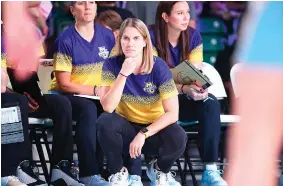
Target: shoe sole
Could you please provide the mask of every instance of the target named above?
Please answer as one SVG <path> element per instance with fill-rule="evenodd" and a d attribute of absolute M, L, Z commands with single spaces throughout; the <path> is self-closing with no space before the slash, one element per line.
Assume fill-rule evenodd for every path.
<path fill-rule="evenodd" d="M 203 183 L 202 182 L 200 186 L 214 186 L 214 185 Z M 223 185 L 219 185 L 215 184 L 215 186 L 229 186 L 227 184 Z"/>
<path fill-rule="evenodd" d="M 53 169 L 52 172 L 51 182 L 55 182 L 54 183 L 58 180 L 60 179 L 64 180 L 67 185 L 72 186 L 85 186 L 84 184 L 80 183 L 76 180 L 72 178 L 68 175 L 62 171 L 58 169 Z M 57 176 L 54 176 L 55 175 Z"/>

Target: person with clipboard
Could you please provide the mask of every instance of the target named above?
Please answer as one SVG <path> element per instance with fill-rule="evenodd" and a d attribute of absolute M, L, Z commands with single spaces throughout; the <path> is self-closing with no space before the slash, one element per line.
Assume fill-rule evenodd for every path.
<path fill-rule="evenodd" d="M 198 69 L 202 70 L 203 50 L 202 38 L 199 32 L 189 26 L 190 15 L 189 14 L 190 10 L 187 1 L 178 1 L 174 2 L 170 1 L 165 2 L 160 2 L 157 9 L 155 21 L 155 25 L 149 27 L 151 38 L 156 54 L 163 59 L 164 59 L 170 68 L 174 68 L 179 65 L 182 61 L 188 60 L 191 64 L 195 65 Z M 201 183 L 202 185 L 211 186 L 227 186 L 226 181 L 222 179 L 216 165 L 218 158 L 219 144 L 221 127 L 220 118 L 220 104 L 215 96 L 207 92 L 207 90 L 193 84 L 189 85 L 180 84 L 176 84 L 179 92 L 179 120 L 184 122 L 189 121 L 199 121 L 198 127 L 199 137 L 199 146 L 201 158 L 204 164 L 204 170 Z"/>

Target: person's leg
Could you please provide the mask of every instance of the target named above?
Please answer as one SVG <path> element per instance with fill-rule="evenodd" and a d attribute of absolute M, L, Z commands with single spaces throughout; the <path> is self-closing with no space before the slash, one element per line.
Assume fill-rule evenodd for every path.
<path fill-rule="evenodd" d="M 28 114 L 28 102 L 25 96 L 15 93 L 1 93 L 1 107 L 7 104 L 11 104 L 18 103 L 19 107 L 20 107 L 22 124 L 24 137 L 24 141 L 20 143 L 15 143 L 3 145 L 1 143 L 1 161 L 2 159 L 1 168 L 1 172 L 2 170 L 1 176 L 7 178 L 5 183 L 12 182 L 18 183 L 18 179 L 10 179 L 9 175 L 14 175 L 18 177 L 19 181 L 26 184 L 41 185 L 48 185 L 43 181 L 39 180 L 38 176 L 34 173 L 34 165 L 31 160 L 32 160 L 32 149 L 30 141 L 29 134 L 28 129 L 29 131 Z"/>
<path fill-rule="evenodd" d="M 180 121 L 191 121 L 195 120 L 199 121 L 198 127 L 199 131 L 199 139 L 198 143 L 199 143 L 200 154 L 204 163 L 210 163 L 218 161 L 218 149 L 221 129 L 220 116 L 220 105 L 218 100 L 212 94 L 208 94 L 210 98 L 206 100 L 196 101 L 191 100 L 187 99 L 183 94 L 179 96 L 180 113 L 179 115 Z"/>
<path fill-rule="evenodd" d="M 229 186 L 235 186 L 239 185 L 244 186 L 273 186 L 277 185 L 277 161 L 279 158 L 283 142 L 283 127 L 282 123 L 283 103 L 282 99 L 283 91 L 283 55 L 281 47 L 283 42 L 282 31 L 283 33 L 282 14 L 283 6 L 282 2 L 271 2 L 250 2 L 241 29 L 241 42 L 238 43 L 237 52 L 234 56 L 235 62 L 244 62 L 243 67 L 241 71 L 237 72 L 236 77 L 237 87 L 240 97 L 234 106 L 236 113 L 240 115 L 240 123 L 233 125 L 229 134 L 228 153 L 229 160 L 230 160 L 227 173 L 227 179 Z M 265 55 L 271 53 L 273 55 Z"/>
<path fill-rule="evenodd" d="M 72 162 L 73 158 L 73 145 L 72 122 L 72 109 L 70 101 L 66 97 L 61 95 L 49 94 L 44 94 L 44 98 L 46 102 L 40 104 L 39 109 L 33 113 L 29 114 L 31 117 L 40 118 L 52 118 L 54 125 L 53 132 L 53 136 L 52 153 L 51 162 L 52 166 L 56 165 L 62 160 L 67 160 Z"/>
<path fill-rule="evenodd" d="M 1 107 L 2 107 L 6 104 L 14 103 L 18 103 L 20 108 L 23 130 L 24 138 L 24 142 L 19 143 L 5 144 L 1 144 L 1 175 L 2 177 L 16 174 L 17 166 L 24 160 L 31 160 L 32 158 L 32 153 L 28 130 L 28 103 L 27 99 L 23 96 L 19 94 L 9 93 L 2 93 L 1 96 Z"/>
<path fill-rule="evenodd" d="M 67 185 L 75 185 L 79 184 L 76 176 L 71 173 L 73 157 L 73 145 L 72 122 L 72 109 L 70 101 L 66 97 L 61 95 L 49 94 L 44 94 L 44 101 L 39 104 L 40 105 L 38 110 L 30 114 L 31 117 L 40 118 L 52 118 L 54 126 L 53 129 L 52 158 L 51 156 L 51 182 L 55 185 L 57 184 L 58 180 L 63 179 Z"/>
<path fill-rule="evenodd" d="M 127 120 L 116 113 L 103 113 L 97 121 L 98 133 L 98 139 L 107 160 L 107 164 L 110 172 L 112 174 L 119 172 L 124 165 L 123 160 L 123 154 L 127 152 L 128 154 L 129 145 L 137 134 L 134 127 Z"/>
<path fill-rule="evenodd" d="M 98 169 L 101 174 L 105 172 L 103 172 L 103 167 L 104 154 L 99 142 L 98 141 L 97 139 L 96 153 L 96 157 L 98 164 Z M 96 104 L 97 110 L 97 119 L 103 112 L 104 114 L 104 111 L 102 105 L 101 105 L 99 100 L 91 100 Z M 110 173 L 106 171 L 106 175 L 103 176 L 105 176 Z"/>
<path fill-rule="evenodd" d="M 193 118 L 199 121 L 198 128 L 198 143 L 201 157 L 204 164 L 204 172 L 202 176 L 202 184 L 206 184 L 209 185 L 213 184 L 218 186 L 219 185 L 228 185 L 221 177 L 217 170 L 216 162 L 218 161 L 219 143 L 221 130 L 220 113 L 220 104 L 216 97 L 211 94 L 210 93 L 208 99 L 198 101 L 188 100 L 185 96 L 181 95 L 179 97 L 179 101 L 181 113 L 180 120 L 188 120 Z M 190 114 L 187 110 L 191 111 L 193 108 L 193 110 Z"/>
<path fill-rule="evenodd" d="M 70 95 L 65 96 L 70 100 L 72 107 L 72 112 L 73 118 L 76 122 L 76 140 L 78 151 L 78 155 L 80 171 L 80 177 L 90 176 L 99 174 L 97 166 L 96 158 L 95 154 L 96 150 L 96 128 L 97 112 L 96 105 L 90 100 L 83 98 L 77 97 Z"/>
<path fill-rule="evenodd" d="M 236 108 L 236 113 L 241 116 L 241 121 L 233 126 L 232 127 L 230 132 L 229 143 L 227 144 L 228 150 L 229 165 L 225 175 L 227 179 L 229 186 L 235 186 L 240 184 L 244 186 L 275 186 L 277 181 L 277 170 L 278 166 L 277 161 L 279 158 L 283 142 L 283 132 L 282 118 L 283 104 L 282 100 L 283 90 L 282 82 L 283 76 L 283 70 L 277 69 L 268 69 L 268 67 L 256 67 L 258 68 L 246 66 L 246 69 L 240 72 L 238 77 L 239 83 L 239 90 L 241 97 L 233 108 Z M 263 88 L 263 86 L 270 83 L 271 81 L 276 87 L 273 91 Z"/>
<path fill-rule="evenodd" d="M 157 133 L 157 134 L 147 139 L 143 149 L 143 152 L 147 153 L 153 153 L 158 152 L 158 157 L 157 162 L 158 166 L 162 172 L 167 173 L 169 172 L 174 163 L 184 152 L 186 147 L 187 137 L 187 136 L 184 130 L 178 124 L 174 123 L 174 124 L 170 125 Z"/>
<path fill-rule="evenodd" d="M 124 118 L 116 113 L 104 113 L 97 119 L 98 135 L 98 139 L 107 160 L 108 169 L 112 175 L 110 177 L 110 182 L 114 184 L 115 183 L 118 185 L 124 186 L 129 185 L 129 175 L 127 170 L 124 166 L 123 158 L 123 154 L 129 154 L 129 146 L 132 141 L 137 133 L 134 126 Z M 130 173 L 134 175 L 139 175 L 140 171 L 135 172 Z M 121 181 L 116 180 L 117 177 L 122 177 Z"/>
<path fill-rule="evenodd" d="M 174 123 L 160 131 L 153 136 L 149 137 L 146 141 L 142 151 L 146 154 L 154 154 L 158 155 L 157 161 L 152 163 L 147 170 L 147 174 L 152 183 L 157 185 L 162 182 L 166 182 L 173 186 L 180 186 L 180 184 L 175 181 L 173 177 L 171 177 L 170 170 L 176 160 L 184 153 L 186 147 L 187 137 L 185 132 L 178 124 Z M 170 180 L 166 178 L 170 175 Z"/>

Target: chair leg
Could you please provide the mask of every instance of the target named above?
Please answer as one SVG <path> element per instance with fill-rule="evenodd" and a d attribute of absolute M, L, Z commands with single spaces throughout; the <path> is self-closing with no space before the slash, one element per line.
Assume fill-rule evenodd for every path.
<path fill-rule="evenodd" d="M 49 161 L 51 161 L 51 151 L 50 147 L 48 143 L 47 134 L 47 130 L 43 129 L 42 133 L 42 137 L 44 141 L 44 143 L 46 147 L 47 152 Z"/>
<path fill-rule="evenodd" d="M 224 165 L 225 151 L 225 130 L 221 132 L 220 141 L 220 164 L 221 162 L 220 169 L 222 170 L 224 169 Z"/>
<path fill-rule="evenodd" d="M 181 182 L 183 186 L 186 186 L 187 184 L 186 179 L 186 175 L 185 177 L 184 172 L 181 167 L 180 159 L 177 159 L 176 161 L 178 169 L 180 173 Z"/>
<path fill-rule="evenodd" d="M 187 145 L 185 153 L 185 163 L 186 161 L 189 168 L 190 173 L 192 178 L 193 184 L 194 186 L 198 186 L 198 182 L 197 182 L 195 174 L 193 168 L 191 160 L 189 155 L 188 142 Z"/>
<path fill-rule="evenodd" d="M 48 170 L 45 159 L 43 149 L 40 142 L 40 136 L 35 133 L 37 132 L 33 131 L 32 132 L 34 133 L 36 146 L 40 160 L 43 171 L 43 172 L 46 182 L 49 182 L 49 177 Z"/>

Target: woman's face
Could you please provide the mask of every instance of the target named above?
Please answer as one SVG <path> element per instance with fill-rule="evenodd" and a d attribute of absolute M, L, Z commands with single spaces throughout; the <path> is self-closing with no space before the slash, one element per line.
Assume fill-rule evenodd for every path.
<path fill-rule="evenodd" d="M 179 31 L 183 31 L 186 30 L 189 24 L 190 18 L 190 11 L 188 3 L 185 1 L 182 1 L 175 3 L 170 14 L 170 16 L 165 16 L 163 17 L 165 21 L 168 25 L 169 26 L 174 29 Z"/>
<path fill-rule="evenodd" d="M 97 9 L 97 5 L 96 5 L 95 1 L 78 1 L 71 7 L 71 11 L 73 15 L 74 16 L 75 16 L 77 22 L 89 22 L 94 21 L 96 14 Z"/>
<path fill-rule="evenodd" d="M 122 50 L 126 58 L 131 57 L 133 57 L 142 56 L 143 52 L 143 48 L 146 46 L 146 42 L 142 35 L 141 34 L 136 28 L 132 27 L 126 27 L 121 38 L 121 44 Z"/>

